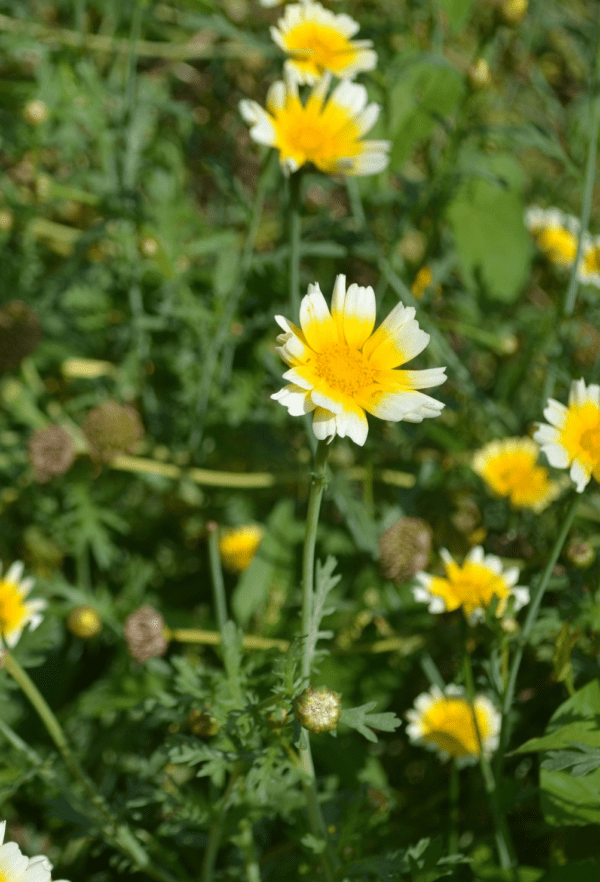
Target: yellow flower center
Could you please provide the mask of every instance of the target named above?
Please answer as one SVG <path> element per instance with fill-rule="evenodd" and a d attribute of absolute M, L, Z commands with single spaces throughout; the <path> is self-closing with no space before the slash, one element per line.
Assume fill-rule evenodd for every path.
<path fill-rule="evenodd" d="M 591 460 L 600 461 L 600 424 L 583 432 L 580 441 L 582 449 L 588 454 Z"/>
<path fill-rule="evenodd" d="M 569 406 L 565 422 L 559 436 L 559 443 L 564 447 L 572 461 L 577 459 L 589 472 L 594 472 L 600 468 L 600 410 L 593 402 L 589 401 L 580 406 L 574 405 Z"/>
<path fill-rule="evenodd" d="M 536 455 L 527 451 L 511 451 L 500 453 L 488 461 L 482 475 L 493 490 L 500 495 L 508 497 L 514 505 L 526 507 L 535 505 L 551 491 L 551 483 L 547 469 L 541 466 L 536 465 Z"/>
<path fill-rule="evenodd" d="M 481 752 L 480 740 L 483 744 L 491 732 L 487 715 L 482 708 L 475 708 L 475 717 L 478 723 L 476 731 L 473 708 L 466 700 L 459 698 L 445 698 L 441 699 L 429 708 L 423 715 L 423 739 L 435 744 L 453 757 L 460 757 L 472 755 L 478 756 Z M 480 734 L 477 738 L 477 729 Z"/>
<path fill-rule="evenodd" d="M 503 577 L 493 572 L 484 565 L 466 560 L 462 567 L 453 562 L 446 565 L 447 578 L 439 577 L 434 577 L 429 586 L 429 592 L 444 599 L 448 612 L 462 606 L 467 616 L 477 609 L 489 606 L 494 596 L 500 598 L 496 614 L 501 615 L 505 609 L 510 590 Z"/>
<path fill-rule="evenodd" d="M 22 597 L 15 584 L 0 578 L 0 633 L 6 636 L 21 626 L 27 617 L 27 610 Z"/>
<path fill-rule="evenodd" d="M 590 248 L 589 248 L 585 254 L 583 261 L 584 268 L 587 273 L 600 273 L 600 246 L 595 246 Z"/>
<path fill-rule="evenodd" d="M 288 52 L 292 55 L 297 66 L 303 70 L 319 76 L 326 70 L 335 73 L 344 68 L 352 60 L 351 55 L 355 54 L 355 50 L 347 38 L 331 27 L 313 22 L 305 22 L 286 33 L 285 42 Z"/>
<path fill-rule="evenodd" d="M 577 251 L 577 238 L 573 233 L 566 229 L 561 227 L 550 227 L 541 231 L 538 236 L 538 244 L 541 249 L 548 254 L 549 258 L 558 265 L 565 266 L 572 265 L 575 259 Z"/>
<path fill-rule="evenodd" d="M 315 353 L 314 362 L 315 370 L 320 378 L 326 382 L 331 389 L 353 398 L 360 391 L 374 382 L 374 371 L 363 353 L 344 344 L 337 343 L 320 353 Z"/>
<path fill-rule="evenodd" d="M 359 130 L 346 109 L 330 101 L 323 107 L 321 101 L 311 97 L 304 107 L 298 98 L 288 97 L 285 107 L 273 113 L 273 122 L 276 132 L 276 146 L 280 151 L 282 158 L 292 158 L 300 165 L 310 161 L 323 171 L 335 171 L 340 160 L 358 155 L 361 149 L 359 139 Z"/>

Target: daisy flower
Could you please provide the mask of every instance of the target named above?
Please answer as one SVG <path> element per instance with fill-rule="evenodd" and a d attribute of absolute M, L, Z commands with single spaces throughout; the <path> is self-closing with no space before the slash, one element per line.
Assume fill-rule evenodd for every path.
<path fill-rule="evenodd" d="M 33 631 L 44 619 L 40 612 L 46 607 L 46 602 L 40 599 L 25 601 L 34 583 L 32 578 L 21 579 L 24 566 L 22 562 L 14 562 L 4 576 L 0 565 L 0 636 L 9 648 L 15 647 L 26 625 Z"/>
<path fill-rule="evenodd" d="M 358 32 L 360 25 L 346 14 L 337 14 L 325 9 L 319 2 L 306 2 L 288 5 L 276 26 L 271 28 L 271 35 L 274 41 L 290 57 L 285 64 L 285 71 L 300 83 L 315 84 L 326 70 L 341 79 L 352 79 L 360 72 L 374 69 L 378 61 L 370 40 L 354 41 L 350 39 Z"/>
<path fill-rule="evenodd" d="M 600 288 L 600 237 L 596 237 L 585 241 L 583 244 L 582 253 L 577 272 L 577 278 L 580 283 L 593 285 Z"/>
<path fill-rule="evenodd" d="M 219 540 L 219 551 L 224 567 L 234 573 L 240 573 L 247 569 L 254 557 L 263 537 L 264 532 L 262 528 L 254 524 L 250 524 L 229 529 L 223 532 Z"/>
<path fill-rule="evenodd" d="M 537 206 L 532 206 L 525 212 L 525 226 L 535 240 L 538 246 L 554 265 L 566 268 L 572 267 L 576 258 L 580 228 L 580 223 L 577 218 L 565 214 L 557 208 L 543 209 Z"/>
<path fill-rule="evenodd" d="M 485 616 L 485 611 L 495 596 L 498 600 L 496 615 L 501 617 L 506 610 L 510 599 L 512 599 L 512 611 L 516 611 L 529 602 L 529 589 L 516 585 L 519 577 L 519 568 L 513 567 L 504 571 L 500 558 L 492 555 L 485 555 L 482 546 L 475 546 L 469 552 L 462 565 L 457 564 L 445 548 L 440 552 L 444 565 L 445 577 L 435 576 L 422 572 L 415 575 L 419 585 L 412 588 L 415 600 L 428 603 L 430 612 L 437 613 L 457 610 L 460 606 L 471 624 L 482 620 Z"/>
<path fill-rule="evenodd" d="M 570 476 L 576 485 L 577 492 L 582 493 L 592 476 L 600 482 L 600 386 L 591 383 L 587 388 L 584 380 L 572 381 L 569 394 L 568 407 L 550 398 L 544 415 L 550 425 L 540 424 L 533 438 L 540 443 L 541 447 L 551 465 L 558 468 L 570 468 Z"/>
<path fill-rule="evenodd" d="M 412 709 L 406 713 L 409 724 L 406 731 L 411 741 L 437 753 L 443 761 L 453 757 L 459 766 L 476 763 L 482 751 L 488 757 L 498 748 L 501 723 L 501 716 L 489 698 L 481 694 L 476 695 L 472 705 L 467 699 L 463 689 L 450 684 L 443 692 L 436 686 L 418 696 Z"/>
<path fill-rule="evenodd" d="M 279 355 L 290 368 L 283 376 L 290 383 L 271 397 L 286 407 L 293 417 L 314 411 L 313 430 L 318 439 L 331 441 L 335 435 L 347 436 L 361 446 L 365 443 L 368 427 L 365 411 L 383 420 L 421 422 L 424 418 L 438 416 L 444 404 L 416 390 L 439 385 L 445 380 L 444 367 L 418 371 L 395 370 L 423 350 L 429 341 L 429 335 L 420 329 L 414 317 L 415 309 L 398 304 L 375 331 L 375 297 L 373 288 L 351 284 L 346 291 L 346 276 L 338 275 L 334 285 L 331 314 L 318 284 L 311 284 L 300 306 L 300 329 L 281 316 L 275 316 L 284 333 L 277 338 Z"/>
<path fill-rule="evenodd" d="M 32 858 L 28 858 L 22 854 L 17 844 L 13 842 L 8 842 L 3 844 L 6 825 L 6 821 L 2 821 L 0 825 L 0 882 L 51 882 L 52 865 L 46 857 L 41 855 Z"/>
<path fill-rule="evenodd" d="M 475 454 L 472 465 L 475 472 L 480 475 L 494 493 L 507 498 L 515 508 L 528 508 L 539 514 L 560 495 L 560 486 L 551 480 L 547 469 L 537 464 L 540 449 L 537 443 L 528 437 L 523 438 L 509 438 L 491 441 Z"/>
<path fill-rule="evenodd" d="M 256 101 L 242 100 L 239 105 L 241 114 L 250 127 L 250 135 L 257 142 L 278 149 L 284 174 L 289 174 L 309 162 L 327 174 L 366 175 L 381 172 L 388 165 L 390 141 L 363 140 L 363 135 L 371 129 L 378 117 L 380 107 L 375 103 L 367 104 L 368 96 L 364 86 L 343 79 L 327 98 L 332 75 L 326 73 L 316 82 L 304 105 L 300 99 L 298 85 L 294 78 L 288 76 L 285 81 L 276 81 L 268 91 L 265 111 Z"/>

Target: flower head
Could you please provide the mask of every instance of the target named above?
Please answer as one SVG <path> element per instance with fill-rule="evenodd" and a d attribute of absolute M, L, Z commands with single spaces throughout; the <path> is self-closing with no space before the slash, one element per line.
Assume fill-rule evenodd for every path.
<path fill-rule="evenodd" d="M 350 437 L 356 444 L 363 445 L 369 432 L 365 411 L 383 420 L 421 422 L 424 418 L 438 416 L 444 405 L 417 390 L 438 385 L 445 380 L 444 367 L 418 371 L 395 370 L 423 350 L 429 341 L 429 335 L 422 331 L 414 318 L 415 309 L 398 304 L 375 331 L 375 297 L 373 288 L 351 284 L 346 291 L 346 276 L 338 275 L 334 286 L 331 314 L 317 282 L 310 285 L 300 307 L 300 329 L 279 315 L 276 320 L 284 332 L 277 338 L 279 355 L 290 368 L 283 376 L 291 383 L 272 396 L 296 416 L 314 411 L 313 430 L 319 440 L 332 440 L 335 435 Z"/>
<path fill-rule="evenodd" d="M 587 388 L 584 379 L 571 382 L 568 407 L 550 398 L 544 414 L 550 425 L 540 424 L 533 438 L 539 442 L 551 465 L 557 468 L 570 468 L 570 476 L 576 485 L 577 492 L 582 492 L 592 476 L 600 482 L 600 386 L 591 383 Z"/>
<path fill-rule="evenodd" d="M 482 752 L 488 756 L 498 747 L 501 722 L 501 716 L 492 703 L 485 695 L 478 694 L 471 705 L 461 688 L 449 684 L 443 691 L 434 685 L 431 690 L 418 696 L 413 709 L 407 712 L 407 733 L 411 741 L 438 753 L 441 759 L 445 760 L 451 757 L 460 765 L 475 763 Z"/>
<path fill-rule="evenodd" d="M 70 632 L 81 639 L 90 639 L 96 636 L 102 628 L 102 621 L 97 611 L 91 606 L 80 606 L 72 610 L 67 619 L 67 626 Z"/>
<path fill-rule="evenodd" d="M 577 277 L 579 282 L 600 287 L 600 236 L 595 238 L 586 239 L 583 244 L 582 254 L 577 271 Z"/>
<path fill-rule="evenodd" d="M 144 430 L 138 413 L 133 407 L 109 400 L 90 410 L 87 415 L 82 427 L 83 432 L 88 442 L 90 455 L 95 460 L 101 462 L 109 462 L 118 455 L 133 450 L 144 435 Z"/>
<path fill-rule="evenodd" d="M 361 72 L 375 68 L 377 57 L 370 40 L 354 41 L 350 39 L 359 31 L 359 24 L 345 14 L 335 14 L 323 7 L 319 2 L 308 2 L 291 4 L 286 7 L 284 14 L 275 27 L 271 28 L 271 37 L 290 58 L 285 63 L 285 71 L 300 82 L 314 85 L 326 70 L 341 79 L 351 79 Z"/>
<path fill-rule="evenodd" d="M 250 135 L 255 141 L 278 149 L 283 170 L 286 175 L 311 162 L 326 174 L 367 175 L 382 171 L 388 164 L 389 141 L 362 140 L 363 135 L 371 129 L 379 114 L 379 106 L 374 103 L 369 104 L 365 86 L 342 80 L 327 98 L 331 77 L 326 72 L 315 85 L 305 103 L 301 102 L 296 80 L 288 76 L 286 82 L 278 81 L 272 85 L 267 96 L 266 110 L 254 101 L 244 100 L 240 102 L 240 112 L 250 127 Z"/>
<path fill-rule="evenodd" d="M 554 265 L 566 268 L 572 267 L 575 261 L 577 252 L 580 223 L 575 217 L 565 214 L 557 208 L 543 209 L 537 206 L 532 206 L 525 212 L 525 226 L 534 238 L 538 246 Z"/>
<path fill-rule="evenodd" d="M 32 578 L 21 579 L 24 566 L 22 562 L 14 562 L 5 575 L 2 575 L 2 567 L 0 563 L 0 636 L 9 648 L 15 647 L 26 625 L 32 630 L 38 627 L 43 619 L 41 612 L 46 606 L 46 601 L 40 599 L 27 601 L 26 599 L 34 583 Z"/>
<path fill-rule="evenodd" d="M 168 642 L 165 635 L 165 622 L 161 614 L 149 605 L 145 605 L 128 616 L 125 623 L 124 634 L 130 655 L 139 663 L 143 663 L 150 658 L 164 655 L 168 648 Z"/>
<path fill-rule="evenodd" d="M 52 865 L 46 857 L 41 855 L 29 858 L 22 854 L 17 844 L 13 842 L 4 843 L 4 838 L 6 826 L 6 821 L 2 821 L 0 825 L 0 882 L 51 882 Z"/>
<path fill-rule="evenodd" d="M 264 534 L 263 529 L 257 525 L 251 524 L 225 530 L 219 540 L 219 551 L 224 567 L 232 572 L 240 573 L 247 569 L 254 557 Z"/>
<path fill-rule="evenodd" d="M 436 613 L 455 610 L 461 607 L 469 621 L 473 623 L 484 618 L 485 611 L 490 605 L 494 596 L 498 601 L 496 616 L 502 616 L 506 610 L 510 599 L 512 599 L 512 611 L 518 610 L 529 601 L 529 589 L 516 585 L 519 575 L 518 567 L 514 567 L 504 571 L 500 558 L 492 555 L 485 555 L 481 546 L 474 546 L 466 557 L 462 565 L 457 564 L 445 549 L 441 550 L 445 573 L 444 577 L 431 575 L 423 572 L 416 575 L 419 585 L 413 588 L 414 598 L 418 601 L 429 603 L 429 612 Z"/>
<path fill-rule="evenodd" d="M 35 479 L 40 483 L 47 483 L 53 476 L 65 474 L 75 461 L 75 450 L 72 438 L 69 432 L 61 426 L 55 425 L 49 425 L 34 432 L 28 442 L 28 449 L 29 459 L 34 469 Z"/>
<path fill-rule="evenodd" d="M 294 711 L 296 718 L 303 727 L 314 733 L 330 731 L 336 727 L 341 715 L 341 698 L 339 694 L 325 686 L 317 688 L 310 686 L 303 691 L 295 700 Z"/>
<path fill-rule="evenodd" d="M 495 494 L 508 498 L 513 506 L 519 508 L 529 508 L 538 514 L 560 495 L 560 486 L 550 479 L 547 468 L 537 464 L 540 449 L 536 442 L 526 436 L 525 438 L 508 438 L 490 442 L 475 454 L 473 461 L 473 470 L 481 476 Z"/>
<path fill-rule="evenodd" d="M 428 565 L 430 557 L 432 531 L 426 521 L 417 517 L 402 517 L 383 533 L 379 541 L 380 567 L 385 578 L 391 579 L 397 584 L 401 584 Z"/>

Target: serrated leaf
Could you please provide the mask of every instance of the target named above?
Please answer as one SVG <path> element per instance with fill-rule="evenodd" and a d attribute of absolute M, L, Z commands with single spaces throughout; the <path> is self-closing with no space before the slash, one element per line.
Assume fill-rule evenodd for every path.
<path fill-rule="evenodd" d="M 301 840 L 302 844 L 314 854 L 319 854 L 323 853 L 327 845 L 326 841 L 309 833 L 302 837 Z"/>
<path fill-rule="evenodd" d="M 378 703 L 374 701 L 358 707 L 343 710 L 340 721 L 350 727 L 356 730 L 370 741 L 377 742 L 377 737 L 371 729 L 376 729 L 380 731 L 389 732 L 395 731 L 401 724 L 401 720 L 398 719 L 393 712 L 370 713 L 375 706 Z"/>
<path fill-rule="evenodd" d="M 330 555 L 324 562 L 318 561 L 316 567 L 315 583 L 309 620 L 309 629 L 306 638 L 308 646 L 307 651 L 311 657 L 314 655 L 318 639 L 329 635 L 329 632 L 323 632 L 319 630 L 322 618 L 333 611 L 325 606 L 330 591 L 339 583 L 341 576 L 332 574 L 337 564 L 336 558 Z"/>

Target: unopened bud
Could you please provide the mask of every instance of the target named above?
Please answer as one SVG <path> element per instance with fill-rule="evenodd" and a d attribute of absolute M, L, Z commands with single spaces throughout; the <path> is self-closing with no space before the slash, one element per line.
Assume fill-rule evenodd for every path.
<path fill-rule="evenodd" d="M 83 432 L 89 443 L 90 457 L 100 462 L 109 462 L 119 454 L 130 452 L 143 436 L 144 432 L 139 415 L 133 407 L 113 401 L 107 401 L 89 411 L 82 427 Z"/>
<path fill-rule="evenodd" d="M 75 459 L 75 450 L 71 436 L 67 430 L 57 425 L 51 425 L 35 431 L 28 441 L 28 448 L 29 460 L 34 470 L 35 479 L 40 483 L 47 483 L 53 476 L 65 474 L 69 470 Z"/>
<path fill-rule="evenodd" d="M 514 25 L 520 23 L 526 14 L 528 7 L 528 0 L 504 0 L 501 5 L 500 9 L 502 17 L 507 24 Z"/>
<path fill-rule="evenodd" d="M 67 627 L 72 634 L 83 639 L 90 639 L 98 634 L 103 626 L 98 612 L 92 606 L 80 606 L 70 612 L 67 621 Z"/>
<path fill-rule="evenodd" d="M 596 557 L 594 549 L 588 542 L 578 539 L 574 539 L 568 545 L 566 553 L 567 559 L 576 567 L 580 569 L 585 569 L 592 565 Z"/>
<path fill-rule="evenodd" d="M 467 75 L 470 86 L 475 90 L 482 90 L 488 88 L 492 83 L 492 77 L 488 62 L 483 58 L 479 58 L 469 67 Z"/>
<path fill-rule="evenodd" d="M 33 126 L 37 126 L 41 125 L 47 121 L 49 117 L 49 113 L 48 108 L 44 102 L 38 99 L 37 99 L 27 102 L 23 110 L 23 116 L 26 122 Z"/>
<path fill-rule="evenodd" d="M 341 715 L 341 698 L 339 694 L 325 686 L 317 688 L 311 686 L 304 690 L 296 699 L 294 710 L 295 716 L 299 723 L 310 732 L 317 733 L 331 731 L 336 727 Z"/>

